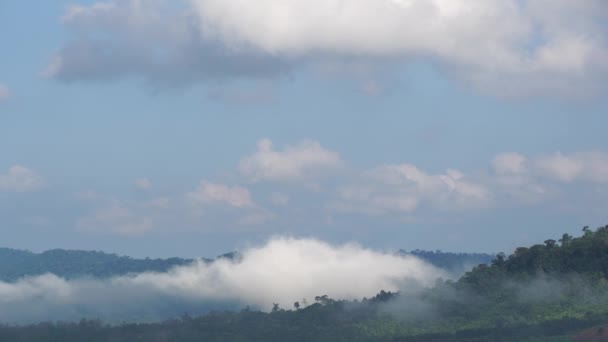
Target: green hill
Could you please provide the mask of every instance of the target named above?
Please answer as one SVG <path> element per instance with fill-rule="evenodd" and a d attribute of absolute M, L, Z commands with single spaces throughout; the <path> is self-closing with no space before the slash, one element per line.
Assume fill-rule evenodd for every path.
<path fill-rule="evenodd" d="M 277 303 L 271 313 L 267 313 L 245 309 L 239 312 L 217 312 L 199 317 L 184 316 L 178 319 L 156 323 L 109 326 L 97 321 L 0 327 L 0 340 L 41 341 L 228 341 L 511 341 L 570 341 L 575 335 L 578 340 L 587 336 L 601 339 L 604 325 L 608 320 L 608 225 L 594 231 L 585 226 L 582 236 L 574 238 L 564 234 L 558 241 L 548 240 L 541 244 L 519 249 L 509 256 L 500 254 L 488 265 L 479 265 L 456 281 L 437 280 L 436 286 L 419 292 L 407 293 L 382 292 L 373 298 L 356 301 L 335 300 L 322 295 L 315 298 L 315 303 L 304 307 L 297 303 Z"/>
<path fill-rule="evenodd" d="M 40 253 L 35 253 L 7 248 L 0 248 L 0 281 L 11 282 L 25 276 L 34 276 L 49 273 L 68 279 L 88 276 L 93 277 L 104 278 L 132 273 L 138 273 L 150 271 L 157 272 L 165 272 L 175 266 L 190 264 L 194 260 L 180 258 L 158 259 L 137 259 L 94 251 L 80 251 L 56 249 Z"/>

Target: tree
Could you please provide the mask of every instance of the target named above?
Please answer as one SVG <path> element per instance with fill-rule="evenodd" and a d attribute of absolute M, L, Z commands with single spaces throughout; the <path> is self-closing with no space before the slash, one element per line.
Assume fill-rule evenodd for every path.
<path fill-rule="evenodd" d="M 559 241 L 560 242 L 562 246 L 566 246 L 572 241 L 573 237 L 570 235 L 566 233 L 564 233 Z"/>
<path fill-rule="evenodd" d="M 295 303 L 293 304 L 296 310 L 299 310 L 300 308 L 300 303 L 296 301 L 297 302 L 293 302 Z"/>
<path fill-rule="evenodd" d="M 556 246 L 556 241 L 552 239 L 549 239 L 544 241 L 545 244 L 548 248 L 552 248 Z"/>

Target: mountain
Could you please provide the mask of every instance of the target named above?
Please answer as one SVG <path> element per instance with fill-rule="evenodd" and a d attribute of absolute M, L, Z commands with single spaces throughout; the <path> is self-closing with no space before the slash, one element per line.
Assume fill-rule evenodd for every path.
<path fill-rule="evenodd" d="M 399 255 L 410 255 L 415 256 L 437 267 L 445 270 L 458 277 L 471 270 L 472 268 L 481 264 L 490 264 L 496 255 L 483 253 L 459 253 L 443 252 L 439 250 L 435 251 L 429 251 L 416 249 L 412 251 L 400 250 L 396 253 Z"/>
<path fill-rule="evenodd" d="M 95 251 L 83 251 L 56 249 L 38 253 L 7 248 L 0 248 L 0 281 L 14 281 L 25 276 L 33 276 L 48 273 L 52 273 L 63 278 L 70 279 L 88 276 L 104 278 L 132 273 L 151 272 L 165 272 L 172 267 L 186 265 L 192 263 L 192 259 L 173 258 L 165 259 L 138 259 Z"/>
<path fill-rule="evenodd" d="M 195 260 L 175 257 L 166 259 L 139 259 L 96 251 L 85 251 L 56 249 L 38 253 L 7 248 L 0 248 L 0 281 L 11 282 L 26 276 L 34 276 L 49 273 L 68 279 L 87 277 L 106 278 L 128 274 L 147 272 L 165 272 L 173 267 L 187 265 Z M 402 255 L 412 255 L 422 259 L 457 276 L 461 275 L 479 264 L 488 264 L 494 256 L 489 254 L 469 253 L 449 253 L 438 251 L 433 251 L 416 250 L 408 252 L 401 249 L 397 254 Z M 220 255 L 215 259 L 229 259 L 237 262 L 242 259 L 242 254 L 238 252 L 231 252 Z M 210 262 L 214 259 L 203 259 L 205 261 Z"/>
<path fill-rule="evenodd" d="M 455 281 L 437 281 L 436 286 L 415 292 L 395 293 L 382 291 L 374 298 L 350 301 L 332 299 L 324 295 L 317 296 L 314 303 L 305 305 L 285 303 L 282 309 L 278 302 L 270 313 L 257 311 L 246 308 L 238 312 L 214 312 L 198 317 L 185 316 L 164 322 L 109 325 L 96 321 L 18 326 L 0 326 L 0 340 L 13 341 L 143 341 L 357 341 L 552 341 L 603 341 L 608 320 L 608 225 L 594 231 L 585 226 L 582 236 L 576 238 L 565 234 L 557 241 L 550 239 L 541 244 L 518 248 L 510 255 L 499 254 L 488 264 L 480 264 Z M 223 257 L 237 257 L 229 254 Z"/>

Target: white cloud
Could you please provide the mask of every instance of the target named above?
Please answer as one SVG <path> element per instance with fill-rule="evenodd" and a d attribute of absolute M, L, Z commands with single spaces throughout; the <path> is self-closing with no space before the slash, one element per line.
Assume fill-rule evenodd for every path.
<path fill-rule="evenodd" d="M 543 180 L 536 177 L 530 164 L 528 158 L 518 153 L 509 152 L 497 155 L 492 162 L 493 173 L 488 176 L 487 181 L 492 189 L 494 197 L 501 197 L 520 202 L 533 203 L 537 203 L 552 195 L 551 191 L 543 184 Z"/>
<path fill-rule="evenodd" d="M 275 219 L 276 215 L 267 209 L 260 206 L 254 202 L 248 189 L 240 186 L 229 186 L 222 184 L 213 183 L 206 181 L 202 181 L 197 189 L 193 192 L 188 193 L 186 197 L 194 204 L 193 213 L 197 216 L 214 215 L 221 211 L 222 207 L 227 210 L 229 217 L 224 217 L 223 220 L 229 222 L 231 221 L 242 226 L 253 226 L 265 224 Z M 213 204 L 221 206 L 213 208 Z"/>
<path fill-rule="evenodd" d="M 64 25 L 74 33 L 75 38 L 60 49 L 53 60 L 44 71 L 45 76 L 68 82 L 83 80 L 107 81 L 126 76 L 138 76 L 158 86 L 179 85 L 218 79 L 248 77 L 254 78 L 278 75 L 284 73 L 288 68 L 286 62 L 270 56 L 262 56 L 252 48 L 246 53 L 237 53 L 227 44 L 216 39 L 204 39 L 200 33 L 200 21 L 187 1 L 150 0 L 152 1 L 125 0 L 99 2 L 89 6 L 78 5 L 70 7 L 62 18 Z"/>
<path fill-rule="evenodd" d="M 448 169 L 444 174 L 432 175 L 426 173 L 411 164 L 399 164 L 382 166 L 371 171 L 365 172 L 360 185 L 353 185 L 344 187 L 339 190 L 340 201 L 334 204 L 333 208 L 343 211 L 356 211 L 371 214 L 404 213 L 413 212 L 421 205 L 429 205 L 435 209 L 448 210 L 487 206 L 490 199 L 490 194 L 484 186 L 471 181 L 463 174 L 456 170 Z"/>
<path fill-rule="evenodd" d="M 32 170 L 20 165 L 16 165 L 9 168 L 7 173 L 4 174 L 0 174 L 0 191 L 25 192 L 33 191 L 41 188 L 45 183 L 42 177 L 37 174 Z"/>
<path fill-rule="evenodd" d="M 258 141 L 257 150 L 254 154 L 243 159 L 239 165 L 239 170 L 241 174 L 252 182 L 269 181 L 285 182 L 296 181 L 309 181 L 318 176 L 341 167 L 342 162 L 338 154 L 324 148 L 317 142 L 308 140 L 304 141 L 297 145 L 284 147 L 282 151 L 274 150 L 271 141 L 267 139 Z"/>
<path fill-rule="evenodd" d="M 583 181 L 598 183 L 608 183 L 608 154 L 600 151 L 592 152 L 580 152 L 569 155 L 565 155 L 559 152 L 549 156 L 544 156 L 539 158 L 535 161 L 535 165 L 539 174 L 564 182 Z"/>
<path fill-rule="evenodd" d="M 12 97 L 12 93 L 8 87 L 2 84 L 0 84 L 0 103 L 7 100 L 11 97 Z"/>
<path fill-rule="evenodd" d="M 233 77 L 265 77 L 282 73 L 303 64 L 312 64 L 360 59 L 371 64 L 422 59 L 441 65 L 441 69 L 483 90 L 506 95 L 542 94 L 547 95 L 583 95 L 605 88 L 608 69 L 608 31 L 604 24 L 608 17 L 608 9 L 605 0 L 572 1 L 568 0 L 325 0 L 259 0 L 254 2 L 245 0 L 189 0 L 176 3 L 162 0 L 146 1 L 127 0 L 102 2 L 89 6 L 73 6 L 64 17 L 64 23 L 78 33 L 80 38 L 62 48 L 48 71 L 50 76 L 65 80 L 100 79 L 131 75 L 168 82 L 194 82 L 207 79 Z"/>
<path fill-rule="evenodd" d="M 189 303 L 188 308 L 204 307 L 213 302 L 235 302 L 242 306 L 249 304 L 267 310 L 272 309 L 272 303 L 278 303 L 285 308 L 291 308 L 292 303 L 306 298 L 312 304 L 315 296 L 326 295 L 335 299 L 359 299 L 373 296 L 380 291 L 416 290 L 423 286 L 430 286 L 438 278 L 447 274 L 412 256 L 403 257 L 377 252 L 352 244 L 334 246 L 317 240 L 305 239 L 276 238 L 261 246 L 242 251 L 243 259 L 237 262 L 224 259 L 208 264 L 200 262 L 191 266 L 179 267 L 167 273 L 146 273 L 103 280 L 66 280 L 50 275 L 23 279 L 14 283 L 0 283 L 0 302 L 3 308 L 0 312 L 0 322 L 47 321 L 49 316 L 56 320 L 63 320 L 87 318 L 99 318 L 117 321 L 136 316 L 167 318 L 184 313 L 177 303 Z"/>
<path fill-rule="evenodd" d="M 251 207 L 255 206 L 248 189 L 238 186 L 229 186 L 202 181 L 197 190 L 188 194 L 191 199 L 205 203 L 223 203 L 238 208 Z"/>
<path fill-rule="evenodd" d="M 527 158 L 519 153 L 504 153 L 496 156 L 492 162 L 493 168 L 496 174 L 501 175 L 516 175 L 521 174 L 527 172 Z"/>

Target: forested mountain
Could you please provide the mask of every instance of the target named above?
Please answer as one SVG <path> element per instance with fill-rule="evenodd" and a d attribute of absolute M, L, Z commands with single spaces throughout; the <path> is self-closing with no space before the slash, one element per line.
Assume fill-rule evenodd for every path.
<path fill-rule="evenodd" d="M 246 308 L 239 312 L 218 312 L 195 318 L 186 315 L 178 319 L 157 323 L 111 326 L 95 321 L 84 321 L 77 323 L 53 324 L 48 323 L 21 327 L 11 326 L 0 327 L 0 341 L 15 341 L 223 341 L 542 341 L 571 341 L 574 335 L 579 340 L 601 340 L 605 334 L 605 324 L 608 318 L 608 225 L 594 231 L 585 226 L 582 236 L 575 238 L 565 234 L 558 241 L 548 240 L 541 244 L 519 249 L 509 256 L 500 254 L 488 265 L 479 265 L 456 281 L 438 280 L 435 286 L 418 292 L 406 293 L 381 292 L 373 298 L 356 301 L 334 300 L 323 295 L 317 296 L 313 304 L 304 307 L 299 303 L 277 303 L 270 314 Z"/>
<path fill-rule="evenodd" d="M 483 253 L 454 253 L 438 251 L 429 251 L 416 249 L 412 251 L 401 250 L 397 253 L 400 255 L 412 255 L 422 259 L 430 263 L 439 268 L 446 270 L 454 275 L 459 276 L 472 269 L 472 268 L 481 264 L 489 264 L 494 259 L 496 255 Z"/>
<path fill-rule="evenodd" d="M 0 281 L 14 281 L 25 276 L 34 276 L 49 273 L 68 279 L 83 277 L 90 277 L 105 278 L 133 273 L 150 272 L 167 272 L 171 267 L 186 265 L 191 263 L 195 260 L 174 257 L 167 259 L 138 259 L 95 251 L 86 251 L 55 249 L 40 253 L 34 253 L 27 251 L 5 248 L 0 248 Z M 400 249 L 398 255 L 414 255 L 438 267 L 458 276 L 480 264 L 488 264 L 494 256 L 488 254 L 468 253 L 451 253 L 416 250 L 409 252 Z M 219 256 L 215 259 L 228 259 L 237 261 L 243 256 L 237 252 L 230 252 Z M 203 259 L 209 263 L 213 259 Z"/>
<path fill-rule="evenodd" d="M 50 273 L 68 279 L 89 276 L 103 278 L 120 275 L 150 271 L 159 272 L 165 272 L 172 267 L 192 263 L 192 259 L 173 258 L 165 259 L 137 259 L 94 251 L 82 251 L 55 249 L 40 253 L 4 248 L 0 248 L 0 281 L 14 281 L 25 276 L 32 276 Z"/>

